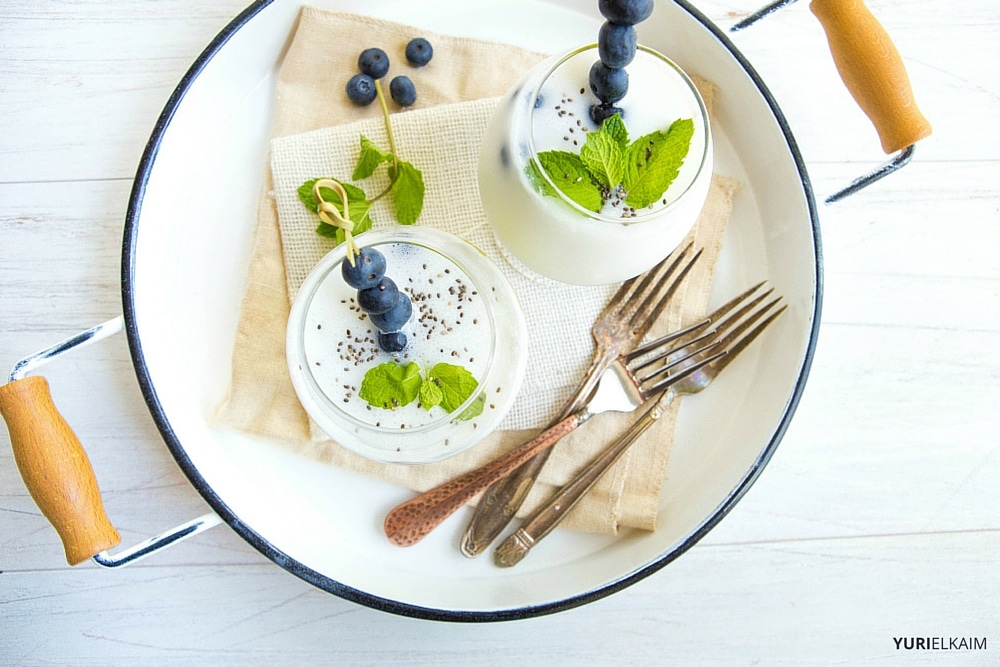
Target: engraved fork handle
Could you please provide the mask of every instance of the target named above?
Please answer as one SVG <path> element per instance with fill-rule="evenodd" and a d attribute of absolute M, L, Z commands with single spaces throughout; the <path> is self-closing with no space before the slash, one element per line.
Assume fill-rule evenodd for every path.
<path fill-rule="evenodd" d="M 495 564 L 502 567 L 512 567 L 522 560 L 532 547 L 552 531 L 570 511 L 641 435 L 658 420 L 674 395 L 673 391 L 669 391 L 629 427 L 630 428 L 604 450 L 586 467 L 535 511 L 519 528 L 499 545 L 494 555 Z"/>
<path fill-rule="evenodd" d="M 526 498 L 552 450 L 547 448 L 489 487 L 480 500 L 461 542 L 461 552 L 468 557 L 475 557 L 488 547 L 514 517 Z M 598 350 L 586 374 L 551 426 L 581 409 L 599 382 L 602 372 L 609 367 L 617 355 L 617 350 L 604 346 L 605 350 Z"/>
<path fill-rule="evenodd" d="M 388 513 L 384 522 L 384 532 L 391 542 L 399 546 L 410 546 L 419 541 L 472 498 L 490 485 L 543 450 L 550 447 L 574 430 L 592 416 L 584 409 L 570 415 L 532 440 L 521 445 L 477 468 L 446 482 L 399 505 Z"/>

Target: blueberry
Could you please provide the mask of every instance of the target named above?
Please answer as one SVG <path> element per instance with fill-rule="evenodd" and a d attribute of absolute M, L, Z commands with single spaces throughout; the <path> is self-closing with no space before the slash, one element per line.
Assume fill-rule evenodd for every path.
<path fill-rule="evenodd" d="M 364 73 L 360 73 L 353 76 L 348 82 L 346 88 L 347 94 L 350 100 L 356 104 L 363 106 L 369 105 L 375 98 L 377 94 L 374 79 Z"/>
<path fill-rule="evenodd" d="M 611 104 L 601 104 L 597 105 L 593 105 L 590 110 L 590 114 L 592 119 L 596 124 L 600 125 L 608 118 L 616 114 L 620 114 L 623 109 Z"/>
<path fill-rule="evenodd" d="M 405 56 L 409 63 L 417 67 L 421 67 L 427 65 L 433 57 L 433 49 L 430 43 L 424 38 L 419 37 L 411 40 L 407 45 L 405 49 Z"/>
<path fill-rule="evenodd" d="M 417 95 L 415 87 L 412 81 L 407 76 L 395 76 L 390 83 L 390 94 L 393 100 L 401 106 L 406 107 L 413 105 L 416 101 Z"/>
<path fill-rule="evenodd" d="M 614 69 L 597 60 L 590 70 L 589 81 L 591 90 L 602 103 L 613 104 L 621 100 L 626 94 L 628 87 L 628 75 L 625 69 Z"/>
<path fill-rule="evenodd" d="M 359 290 L 357 294 L 357 298 L 358 304 L 362 309 L 370 314 L 376 314 L 385 312 L 391 308 L 397 301 L 400 297 L 400 293 L 394 281 L 387 277 L 383 277 L 381 281 L 373 287 Z"/>
<path fill-rule="evenodd" d="M 400 352 L 406 347 L 408 341 L 406 334 L 400 331 L 394 332 L 380 332 L 378 335 L 378 345 L 383 351 L 391 353 Z"/>
<path fill-rule="evenodd" d="M 353 267 L 346 258 L 342 263 L 342 275 L 346 283 L 356 289 L 361 290 L 376 286 L 383 278 L 386 268 L 386 260 L 383 254 L 374 248 L 368 247 L 361 247 L 359 255 L 354 257 L 355 263 Z"/>
<path fill-rule="evenodd" d="M 383 313 L 375 314 L 370 314 L 369 318 L 373 325 L 383 332 L 392 332 L 399 331 L 405 325 L 412 315 L 412 305 L 410 299 L 403 293 L 391 308 Z"/>
<path fill-rule="evenodd" d="M 637 49 L 637 37 L 635 29 L 631 26 L 607 22 L 600 28 L 598 47 L 600 60 L 609 68 L 621 69 L 628 65 L 634 57 Z"/>
<path fill-rule="evenodd" d="M 599 0 L 599 9 L 601 14 L 611 22 L 626 25 L 635 25 L 647 19 L 652 13 L 654 6 L 654 0 Z"/>
<path fill-rule="evenodd" d="M 385 76 L 388 71 L 390 64 L 388 56 L 382 49 L 376 48 L 370 48 L 363 51 L 358 58 L 358 66 L 362 73 L 366 74 L 374 79 L 379 79 Z"/>

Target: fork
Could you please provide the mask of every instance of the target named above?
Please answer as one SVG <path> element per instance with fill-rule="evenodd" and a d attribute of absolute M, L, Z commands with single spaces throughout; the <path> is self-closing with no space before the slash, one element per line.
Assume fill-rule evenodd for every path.
<path fill-rule="evenodd" d="M 553 426 L 579 410 L 600 379 L 601 375 L 621 353 L 634 348 L 645 336 L 702 253 L 701 249 L 688 258 L 694 244 L 688 244 L 645 273 L 623 283 L 594 322 L 591 333 L 596 347 L 590 367 L 559 414 L 549 426 Z M 545 450 L 493 485 L 484 493 L 465 532 L 461 544 L 461 552 L 470 558 L 478 555 L 494 540 L 517 513 L 552 449 Z"/>
<path fill-rule="evenodd" d="M 581 408 L 532 440 L 474 470 L 442 484 L 398 506 L 387 515 L 383 526 L 389 540 L 399 546 L 409 546 L 416 543 L 474 496 L 540 452 L 548 449 L 559 440 L 598 413 L 610 410 L 631 411 L 653 398 L 662 394 L 672 385 L 714 362 L 721 361 L 727 350 L 708 356 L 704 354 L 714 345 L 731 341 L 717 330 L 701 333 L 703 329 L 732 311 L 753 292 L 749 290 L 697 324 L 667 335 L 637 349 L 634 353 L 621 355 L 598 377 L 598 381 Z M 728 326 L 748 313 L 771 292 L 765 292 L 734 311 L 724 322 Z M 631 383 L 615 382 L 616 372 L 627 374 Z M 761 316 L 755 312 L 745 319 L 748 327 Z M 676 343 L 665 352 L 658 352 L 650 358 L 649 353 L 662 348 L 672 342 Z M 640 364 L 630 367 L 629 361 L 640 359 Z M 666 375 L 673 368 L 678 368 L 676 373 Z"/>
<path fill-rule="evenodd" d="M 666 378 L 647 391 L 623 392 L 620 385 L 607 380 L 615 375 L 611 367 L 603 372 L 581 408 L 549 428 L 532 440 L 519 446 L 475 469 L 443 483 L 399 505 L 388 513 L 384 522 L 384 531 L 390 541 L 398 546 L 411 546 L 422 539 L 447 518 L 484 489 L 507 475 L 541 452 L 549 450 L 557 442 L 597 414 L 610 410 L 630 411 L 641 405 L 649 398 L 660 395 L 674 382 L 684 375 L 694 372 L 718 357 L 714 356 L 694 364 L 677 375 Z M 706 348 L 687 352 L 683 348 L 700 342 L 701 336 L 661 355 L 680 354 L 680 358 L 668 365 L 675 366 L 704 352 Z M 661 344 L 689 333 L 689 328 L 655 341 Z M 636 379 L 637 386 L 659 374 L 661 369 L 657 369 L 648 376 Z"/>
<path fill-rule="evenodd" d="M 626 401 L 637 406 L 651 404 L 626 432 L 602 451 L 592 462 L 545 502 L 514 532 L 499 545 L 494 555 L 495 564 L 509 568 L 520 562 L 537 543 L 552 531 L 567 514 L 643 433 L 660 418 L 675 397 L 701 392 L 786 309 L 786 305 L 776 308 L 782 298 L 778 297 L 760 305 L 773 291 L 773 287 L 750 299 L 765 283 L 759 283 L 723 306 L 703 321 L 687 329 L 688 338 L 679 338 L 680 345 L 666 352 L 650 356 L 651 351 L 663 346 L 664 341 L 654 341 L 620 357 L 601 378 L 601 390 L 608 394 L 610 401 Z M 691 332 L 698 331 L 710 321 L 715 321 L 714 329 L 694 340 L 690 339 Z M 700 350 L 686 353 L 678 358 L 679 352 L 698 341 L 707 342 Z M 704 356 L 711 347 L 713 355 Z"/>

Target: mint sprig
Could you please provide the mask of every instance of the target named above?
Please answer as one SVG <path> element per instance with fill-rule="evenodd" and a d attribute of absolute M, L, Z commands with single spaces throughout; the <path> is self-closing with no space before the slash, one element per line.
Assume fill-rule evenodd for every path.
<path fill-rule="evenodd" d="M 397 155 L 389 112 L 380 82 L 376 79 L 376 89 L 382 110 L 390 149 L 385 151 L 364 135 L 360 135 L 360 148 L 358 160 L 351 177 L 354 182 L 370 178 L 382 165 L 386 165 L 389 184 L 384 190 L 373 198 L 369 198 L 361 188 L 336 179 L 344 188 L 347 193 L 349 217 L 355 226 L 351 233 L 356 235 L 371 228 L 370 211 L 375 202 L 387 196 L 392 196 L 396 221 L 400 224 L 409 225 L 415 224 L 422 211 L 425 193 L 422 172 L 411 163 L 401 160 Z M 311 179 L 298 188 L 299 199 L 309 210 L 317 212 L 319 203 L 313 193 L 313 186 L 318 179 Z M 322 236 L 335 239 L 337 245 L 345 240 L 345 230 L 321 220 L 315 232 Z M 335 205 L 343 216 L 343 207 L 339 196 L 331 190 L 320 188 L 320 194 L 324 200 Z"/>
<path fill-rule="evenodd" d="M 406 365 L 390 361 L 369 369 L 364 376 L 358 396 L 375 408 L 392 409 L 408 405 L 418 398 L 421 406 L 428 411 L 439 406 L 447 413 L 454 412 L 473 396 L 479 385 L 472 373 L 462 366 L 440 362 L 422 374 L 418 363 L 410 361 Z M 461 420 L 469 420 L 481 414 L 486 397 L 481 395 L 482 401 L 472 402 L 457 418 Z"/>
<path fill-rule="evenodd" d="M 352 234 L 359 234 L 371 228 L 372 224 L 369 214 L 371 205 L 362 189 L 348 183 L 337 181 L 344 189 L 347 195 L 349 219 L 355 224 Z M 316 182 L 324 179 L 311 179 L 300 186 L 297 191 L 299 198 L 307 208 L 317 212 L 319 205 L 314 193 L 314 187 Z M 344 242 L 346 234 L 345 229 L 326 223 L 321 219 L 316 229 L 316 233 L 322 236 L 335 239 L 336 245 Z M 319 187 L 320 195 L 324 201 L 329 202 L 335 206 L 342 216 L 344 213 L 343 203 L 339 195 L 329 188 Z"/>
<path fill-rule="evenodd" d="M 694 130 L 693 119 L 676 120 L 667 130 L 650 133 L 630 143 L 627 128 L 618 113 L 604 120 L 599 131 L 589 132 L 586 141 L 579 154 L 556 150 L 538 153 L 539 164 L 559 190 L 568 198 L 589 211 L 600 212 L 607 201 L 620 200 L 633 209 L 645 208 L 660 199 L 677 177 L 690 148 Z M 545 195 L 553 196 L 557 195 L 550 184 L 530 165 L 528 175 L 538 191 Z"/>

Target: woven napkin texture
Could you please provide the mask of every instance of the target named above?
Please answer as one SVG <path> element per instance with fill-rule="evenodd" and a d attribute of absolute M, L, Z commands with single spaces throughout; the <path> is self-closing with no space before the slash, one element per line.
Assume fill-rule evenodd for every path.
<path fill-rule="evenodd" d="M 523 269 L 505 253 L 492 233 L 479 202 L 476 174 L 478 151 L 488 119 L 500 95 L 544 55 L 505 45 L 434 34 L 371 18 L 304 7 L 278 79 L 270 168 L 258 214 L 258 230 L 235 344 L 231 392 L 219 415 L 224 425 L 287 443 L 305 456 L 421 491 L 470 469 L 529 439 L 558 412 L 594 354 L 589 328 L 616 287 L 578 287 L 550 281 Z M 430 225 L 463 237 L 487 253 L 510 281 L 526 315 L 530 337 L 528 371 L 522 391 L 501 428 L 476 447 L 440 463 L 422 466 L 378 464 L 346 451 L 314 428 L 295 397 L 285 362 L 284 337 L 290 301 L 314 264 L 331 249 L 331 242 L 315 234 L 316 219 L 298 200 L 296 190 L 307 179 L 325 176 L 348 179 L 356 161 L 361 133 L 382 147 L 388 146 L 384 123 L 376 105 L 360 109 L 347 99 L 343 88 L 361 50 L 375 44 L 388 52 L 392 65 L 389 76 L 404 73 L 412 77 L 419 93 L 416 106 L 393 114 L 392 122 L 398 155 L 422 169 L 427 190 L 420 224 Z M 653 530 L 661 485 L 672 444 L 677 401 L 667 415 L 637 443 L 567 517 L 564 527 L 615 534 L 622 526 Z M 690 237 L 705 253 L 654 329 L 663 333 L 704 313 L 713 271 L 737 183 L 715 176 L 705 209 Z M 604 413 L 558 445 L 521 512 L 529 512 L 631 422 L 627 415 Z M 406 66 L 402 48 L 414 35 L 427 37 L 435 47 L 434 60 L 422 69 Z M 394 223 L 388 203 L 378 202 L 371 216 L 377 226 Z M 381 192 L 385 177 L 377 175 L 360 185 L 368 192 Z M 701 86 L 710 100 L 711 86 Z"/>

